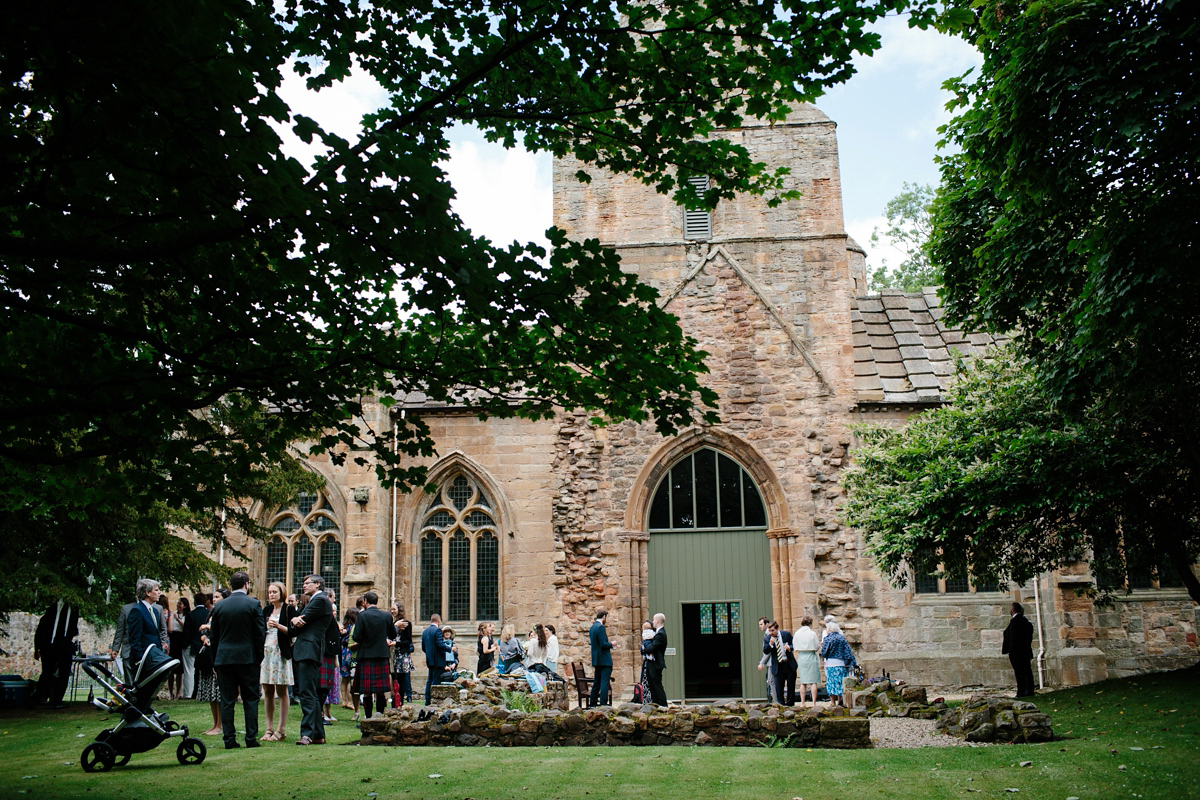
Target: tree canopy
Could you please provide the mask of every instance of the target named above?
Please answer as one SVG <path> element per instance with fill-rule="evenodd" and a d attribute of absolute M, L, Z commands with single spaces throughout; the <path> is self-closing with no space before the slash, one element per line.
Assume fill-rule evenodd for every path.
<path fill-rule="evenodd" d="M 1154 408 L 1186 430 L 1193 468 L 1197 462 L 1196 414 L 1190 412 L 1200 387 L 1200 274 L 1196 267 L 1200 201 L 1200 86 L 1193 66 L 1200 57 L 1200 24 L 1190 4 L 1176 0 L 1122 3 L 1076 0 L 1048 3 L 984 0 L 971 4 L 978 18 L 963 33 L 983 53 L 982 71 L 948 82 L 958 114 L 945 128 L 944 146 L 959 151 L 942 159 L 942 184 L 933 211 L 932 259 L 945 273 L 944 293 L 951 316 L 975 330 L 1017 331 L 1052 399 L 1078 411 L 1099 399 L 1113 410 Z"/>
<path fill-rule="evenodd" d="M 1010 579 L 1021 584 L 1045 571 L 1086 559 L 1105 590 L 1120 588 L 1131 575 L 1155 575 L 1164 582 L 1177 576 L 1200 603 L 1200 585 L 1190 568 L 1200 554 L 1200 533 L 1191 522 L 1199 512 L 1191 476 L 1177 469 L 1177 452 L 1159 445 L 1172 437 L 1169 423 L 1151 428 L 1145 420 L 1113 420 L 1097 407 L 1071 420 L 1058 410 L 1027 360 L 999 351 L 992 360 L 963 365 L 950 398 L 953 405 L 915 416 L 905 428 L 863 427 L 857 431 L 863 442 L 847 475 L 847 521 L 866 533 L 868 549 L 882 570 L 897 584 L 935 572 L 985 583 Z"/>
<path fill-rule="evenodd" d="M 232 498 L 270 498 L 304 482 L 290 448 L 301 439 L 342 459 L 351 447 L 387 484 L 420 485 L 424 474 L 404 459 L 432 452 L 428 432 L 417 419 L 405 419 L 396 438 L 362 425 L 362 397 L 392 398 L 414 390 L 491 415 L 549 416 L 558 408 L 585 408 L 609 419 L 651 420 L 664 433 L 711 412 L 715 396 L 700 383 L 704 356 L 610 251 L 551 232 L 552 252 L 475 237 L 449 207 L 454 193 L 439 163 L 448 158 L 450 125 L 475 124 L 492 141 L 579 158 L 586 167 L 627 173 L 694 206 L 747 190 L 785 199 L 784 170 L 770 171 L 735 142 L 707 135 L 749 117 L 773 120 L 851 74 L 850 58 L 880 45 L 865 25 L 888 12 L 915 6 L 914 24 L 930 22 L 929 4 L 902 0 L 782 0 L 778 2 L 485 2 L 461 4 L 222 0 L 20 4 L 0 31 L 3 110 L 0 180 L 0 512 L 13 538 L 10 568 L 58 579 L 51 591 L 100 614 L 102 598 L 133 569 L 170 582 L 191 583 L 214 565 L 150 546 L 140 534 L 174 520 L 219 539 L 223 514 L 252 531 L 254 522 Z M 342 81 L 358 67 L 391 93 L 390 105 L 364 117 L 361 137 L 347 141 L 287 107 L 279 92 L 284 73 L 294 69 L 314 91 Z M 321 147 L 312 166 L 283 155 L 278 125 Z M 0 594 L 0 610 L 45 602 L 33 595 Z M 699 173 L 713 179 L 703 198 L 682 178 Z M 47 543 L 71 532 L 68 551 Z"/>

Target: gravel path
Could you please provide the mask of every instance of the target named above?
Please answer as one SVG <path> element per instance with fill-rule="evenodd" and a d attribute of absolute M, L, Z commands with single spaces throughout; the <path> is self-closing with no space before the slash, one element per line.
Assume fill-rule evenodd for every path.
<path fill-rule="evenodd" d="M 870 728 L 871 740 L 876 748 L 917 748 L 922 747 L 987 746 L 966 742 L 955 737 L 934 731 L 935 721 L 903 718 L 878 717 L 870 719 Z"/>

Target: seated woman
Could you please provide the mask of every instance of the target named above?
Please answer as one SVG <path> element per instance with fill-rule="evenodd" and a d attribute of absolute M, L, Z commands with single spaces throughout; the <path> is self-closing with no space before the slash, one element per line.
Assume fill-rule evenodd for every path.
<path fill-rule="evenodd" d="M 536 665 L 546 668 L 546 657 L 548 649 L 548 638 L 546 630 L 542 624 L 537 624 L 530 633 L 527 643 L 524 664 L 528 670 Z"/>
<path fill-rule="evenodd" d="M 502 673 L 510 673 L 514 667 L 521 666 L 525 657 L 525 653 L 520 641 L 515 635 L 515 627 L 511 624 L 507 624 L 502 628 L 498 654 L 500 662 L 498 670 Z"/>

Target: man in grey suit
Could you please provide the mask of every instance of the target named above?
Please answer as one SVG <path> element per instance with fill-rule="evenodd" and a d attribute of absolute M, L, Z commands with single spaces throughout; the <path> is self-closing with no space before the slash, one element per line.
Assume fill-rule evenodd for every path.
<path fill-rule="evenodd" d="M 249 575 L 240 570 L 231 576 L 231 596 L 215 606 L 209 618 L 211 645 L 215 653 L 214 662 L 219 686 L 222 730 L 226 750 L 238 748 L 234 718 L 234 707 L 239 691 L 242 697 L 245 723 L 245 741 L 247 747 L 259 747 L 258 734 L 258 709 L 261 693 L 260 666 L 264 656 L 265 623 L 260 602 L 249 595 Z"/>
<path fill-rule="evenodd" d="M 318 690 L 325 635 L 333 616 L 332 604 L 325 592 L 323 579 L 318 575 L 308 575 L 303 584 L 301 591 L 310 598 L 302 613 L 291 620 L 291 627 L 295 637 L 293 648 L 293 665 L 296 690 L 302 711 L 301 734 L 298 745 L 322 744 L 326 742 L 320 697 Z"/>
<path fill-rule="evenodd" d="M 135 658 L 134 652 L 135 636 L 129 636 L 129 615 L 132 610 L 140 613 L 139 604 L 145 604 L 148 597 L 151 605 L 155 604 L 160 593 L 160 584 L 154 580 L 143 578 L 138 581 L 136 587 L 137 601 L 127 604 L 122 607 L 116 627 L 110 653 L 115 658 L 120 658 L 124 683 L 131 685 L 134 679 L 138 660 L 145 648 L 139 648 Z M 156 615 L 160 645 L 165 652 L 169 652 L 169 641 L 166 624 L 165 615 L 148 609 Z"/>

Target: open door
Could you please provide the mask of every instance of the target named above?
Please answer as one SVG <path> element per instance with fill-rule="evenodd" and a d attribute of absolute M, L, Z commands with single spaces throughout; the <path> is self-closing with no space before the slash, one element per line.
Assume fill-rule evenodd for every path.
<path fill-rule="evenodd" d="M 742 681 L 742 667 L 741 602 L 736 600 L 681 604 L 684 642 L 684 695 L 687 700 L 722 698 L 739 698 L 743 696 Z"/>

